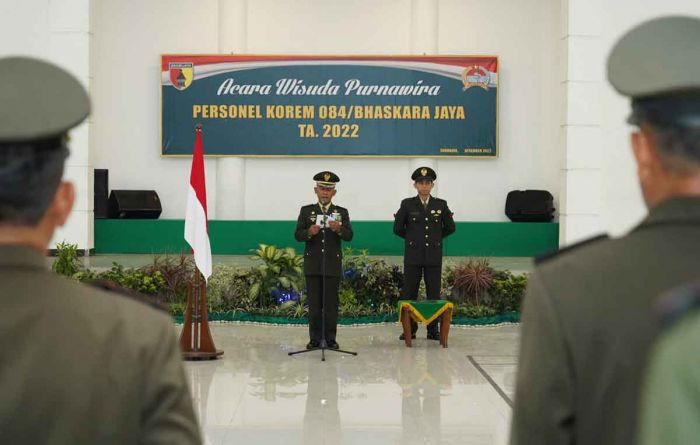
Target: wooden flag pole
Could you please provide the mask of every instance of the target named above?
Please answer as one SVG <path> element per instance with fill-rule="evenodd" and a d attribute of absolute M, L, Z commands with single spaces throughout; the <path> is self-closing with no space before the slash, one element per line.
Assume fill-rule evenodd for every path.
<path fill-rule="evenodd" d="M 184 323 L 180 338 L 180 344 L 183 354 L 184 360 L 200 360 L 215 359 L 224 354 L 223 350 L 216 349 L 214 342 L 209 329 L 206 296 L 206 283 L 200 271 L 195 268 L 194 273 L 194 279 L 188 284 L 187 299 L 187 306 L 184 317 Z"/>

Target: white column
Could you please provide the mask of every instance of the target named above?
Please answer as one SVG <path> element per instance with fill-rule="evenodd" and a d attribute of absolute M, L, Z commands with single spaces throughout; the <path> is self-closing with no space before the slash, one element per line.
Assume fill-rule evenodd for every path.
<path fill-rule="evenodd" d="M 412 0 L 411 5 L 411 25 L 410 29 L 411 43 L 411 53 L 417 55 L 434 55 L 438 53 L 438 12 L 439 4 L 438 0 Z M 438 195 L 438 187 L 440 175 L 436 158 L 412 158 L 408 165 L 408 170 L 406 174 L 407 187 L 409 196 L 417 193 L 412 184 L 410 177 L 413 171 L 419 167 L 426 166 L 434 169 L 438 175 L 438 179 L 433 190 L 433 195 Z"/>
<path fill-rule="evenodd" d="M 601 40 L 601 22 L 602 0 L 562 0 L 561 43 L 561 82 L 563 90 L 563 102 L 560 127 L 560 144 L 562 152 L 559 212 L 560 232 L 560 245 L 567 245 L 603 231 L 601 217 L 603 187 L 602 168 L 603 162 L 601 148 L 603 142 L 600 122 L 601 108 L 601 96 L 604 79 L 604 57 Z"/>
<path fill-rule="evenodd" d="M 246 158 L 227 157 L 217 159 L 216 208 L 216 219 L 241 220 L 245 219 Z M 247 49 L 247 22 L 248 0 L 219 0 L 219 40 L 218 49 L 219 53 L 245 53 Z"/>
<path fill-rule="evenodd" d="M 90 0 L 49 0 L 49 47 L 48 56 L 50 60 L 68 71 L 78 78 L 86 89 L 90 92 L 90 42 L 91 38 L 90 27 Z M 93 170 L 90 151 L 90 132 L 91 124 L 89 120 L 70 131 L 70 156 L 66 163 L 64 179 L 73 182 L 77 192 L 75 205 L 66 225 L 56 232 L 50 246 L 54 249 L 55 243 L 65 241 L 77 244 L 82 251 L 94 248 L 93 225 Z"/>
<path fill-rule="evenodd" d="M 433 55 L 437 53 L 438 49 L 438 0 L 412 0 L 411 5 L 411 26 L 410 33 L 412 54 L 422 55 L 423 54 Z"/>

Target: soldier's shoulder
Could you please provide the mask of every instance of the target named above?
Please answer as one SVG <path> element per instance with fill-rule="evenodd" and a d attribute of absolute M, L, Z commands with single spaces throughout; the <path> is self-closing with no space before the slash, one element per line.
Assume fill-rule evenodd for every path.
<path fill-rule="evenodd" d="M 415 197 L 411 196 L 413 197 L 408 197 L 403 199 L 401 202 L 402 205 L 412 203 L 414 201 Z"/>
<path fill-rule="evenodd" d="M 115 296 L 129 299 L 141 304 L 152 308 L 163 313 L 168 313 L 167 308 L 163 303 L 153 296 L 136 291 L 135 290 L 123 287 L 113 281 L 103 280 L 98 280 L 88 283 L 92 287 L 108 292 Z"/>
<path fill-rule="evenodd" d="M 547 252 L 536 257 L 534 261 L 537 266 L 549 264 L 568 257 L 572 255 L 581 253 L 588 250 L 596 250 L 603 247 L 606 243 L 610 241 L 610 237 L 606 234 L 600 234 L 552 251 Z"/>
<path fill-rule="evenodd" d="M 96 285 L 79 283 L 68 280 L 61 280 L 61 285 L 54 287 L 62 297 L 62 303 L 71 306 L 71 310 L 96 319 L 101 319 L 108 325 L 110 321 L 117 323 L 127 320 L 136 324 L 145 322 L 150 323 L 158 319 L 170 321 L 167 311 L 154 300 L 150 300 L 149 297 L 132 290 L 121 288 L 117 285 L 106 284 L 102 282 Z"/>
<path fill-rule="evenodd" d="M 309 211 L 317 205 L 315 204 L 308 204 L 301 207 L 301 211 Z"/>
<path fill-rule="evenodd" d="M 337 205 L 335 205 L 335 208 L 339 211 L 349 212 L 348 211 L 348 209 L 344 207 Z"/>
<path fill-rule="evenodd" d="M 40 304 L 42 309 L 57 319 L 62 320 L 61 326 L 81 326 L 80 335 L 83 340 L 98 350 L 107 349 L 114 351 L 153 351 L 160 347 L 163 337 L 173 332 L 173 320 L 168 314 L 132 297 L 121 295 L 117 292 L 104 290 L 63 277 L 47 271 L 42 273 L 41 277 L 33 287 L 38 292 L 51 295 L 52 298 L 32 299 L 29 304 Z M 59 330 L 67 335 L 75 335 L 75 329 L 66 330 L 59 327 Z"/>
<path fill-rule="evenodd" d="M 447 201 L 444 199 L 438 198 L 436 197 L 432 199 L 434 199 L 436 203 L 441 203 L 439 204 L 447 205 Z"/>

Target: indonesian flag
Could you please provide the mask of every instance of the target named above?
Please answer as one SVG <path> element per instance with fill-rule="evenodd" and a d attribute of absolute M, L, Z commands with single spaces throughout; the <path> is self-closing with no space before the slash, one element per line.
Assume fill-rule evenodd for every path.
<path fill-rule="evenodd" d="M 210 243 L 208 235 L 207 218 L 207 206 L 203 149 L 201 130 L 197 128 L 196 133 L 190 179 L 185 223 L 184 238 L 193 250 L 195 264 L 206 280 L 212 274 L 212 260 Z"/>

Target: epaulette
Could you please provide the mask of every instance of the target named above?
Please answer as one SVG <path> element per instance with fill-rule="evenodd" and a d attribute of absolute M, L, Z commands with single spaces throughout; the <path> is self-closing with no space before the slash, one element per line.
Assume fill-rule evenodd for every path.
<path fill-rule="evenodd" d="M 598 241 L 610 239 L 607 234 L 602 234 L 597 236 L 583 240 L 579 242 L 571 244 L 559 249 L 555 250 L 536 256 L 534 261 L 536 265 L 543 263 L 552 259 L 560 255 L 561 254 L 570 252 L 579 248 L 583 246 L 591 244 Z"/>
<path fill-rule="evenodd" d="M 135 300 L 164 312 L 168 312 L 167 307 L 160 301 L 154 297 L 122 286 L 110 280 L 95 280 L 87 283 L 88 285 Z"/>
<path fill-rule="evenodd" d="M 663 327 L 667 329 L 674 325 L 686 315 L 696 310 L 700 310 L 700 284 L 696 284 L 686 285 L 675 288 L 663 294 L 658 301 L 654 308 L 662 322 Z"/>

